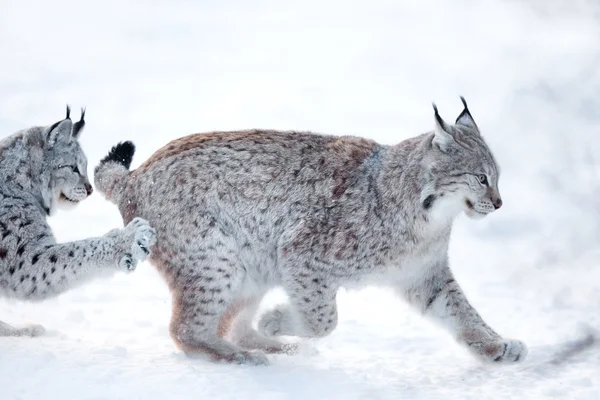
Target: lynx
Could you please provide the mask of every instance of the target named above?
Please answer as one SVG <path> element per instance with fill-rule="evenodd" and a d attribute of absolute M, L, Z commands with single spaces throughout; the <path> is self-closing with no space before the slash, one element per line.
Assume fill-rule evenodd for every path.
<path fill-rule="evenodd" d="M 142 219 L 134 219 L 123 229 L 114 229 L 102 237 L 61 244 L 57 244 L 45 218 L 59 208 L 71 208 L 92 194 L 93 189 L 87 176 L 87 161 L 78 141 L 85 124 L 83 109 L 80 121 L 73 124 L 70 118 L 70 110 L 67 106 L 67 118 L 48 127 L 33 127 L 18 132 L 0 141 L 0 297 L 5 297 L 33 301 L 43 300 L 60 294 L 93 278 L 110 275 L 117 271 L 131 271 L 135 269 L 137 262 L 145 259 L 155 241 L 156 232 Z M 15 327 L 0 321 L 0 336 L 36 336 L 44 333 L 44 328 L 38 325 Z"/>
<path fill-rule="evenodd" d="M 290 351 L 276 336 L 286 335 L 310 338 L 327 336 L 337 325 L 336 295 L 340 287 L 361 284 L 389 285 L 422 313 L 441 323 L 455 338 L 482 359 L 507 363 L 523 360 L 527 352 L 523 342 L 503 338 L 489 327 L 465 298 L 448 265 L 448 248 L 453 219 L 462 212 L 475 219 L 484 217 L 502 206 L 498 189 L 499 169 L 464 101 L 464 109 L 453 126 L 443 121 L 434 103 L 435 130 L 390 146 L 357 137 L 260 130 L 195 134 L 175 140 L 156 152 L 136 170 L 128 171 L 135 149 L 131 142 L 119 143 L 95 170 L 95 186 L 118 207 L 126 224 L 137 216 L 146 219 L 157 229 L 158 241 L 151 259 L 171 288 L 173 307 L 170 333 L 177 346 L 190 356 L 201 355 L 234 363 L 267 364 L 266 352 Z M 289 302 L 263 314 L 254 330 L 252 322 L 264 293 L 280 285 L 289 295 Z"/>

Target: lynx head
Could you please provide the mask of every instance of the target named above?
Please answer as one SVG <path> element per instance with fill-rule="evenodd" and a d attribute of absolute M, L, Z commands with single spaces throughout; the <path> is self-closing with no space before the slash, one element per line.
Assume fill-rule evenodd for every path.
<path fill-rule="evenodd" d="M 87 175 L 87 159 L 80 146 L 78 139 L 84 127 L 85 109 L 82 109 L 81 119 L 73 124 L 70 118 L 70 109 L 67 105 L 67 114 L 65 119 L 43 129 L 42 134 L 45 141 L 44 162 L 44 172 L 47 190 L 44 196 L 52 209 L 56 206 L 63 208 L 68 208 L 87 198 L 93 191 Z"/>
<path fill-rule="evenodd" d="M 431 144 L 431 150 L 425 160 L 425 166 L 428 178 L 427 187 L 422 195 L 423 205 L 426 209 L 433 206 L 443 213 L 454 217 L 458 212 L 463 211 L 471 218 L 479 219 L 501 207 L 502 203 L 498 188 L 499 170 L 492 153 L 484 141 L 476 124 L 468 109 L 465 99 L 461 97 L 464 108 L 453 126 L 448 124 L 439 116 L 437 108 L 433 103 L 435 122 L 435 129 Z"/>

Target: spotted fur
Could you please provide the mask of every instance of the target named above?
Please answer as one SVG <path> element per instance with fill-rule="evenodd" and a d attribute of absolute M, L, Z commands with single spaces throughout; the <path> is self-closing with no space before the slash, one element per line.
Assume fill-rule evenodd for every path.
<path fill-rule="evenodd" d="M 151 259 L 168 283 L 174 300 L 170 332 L 177 345 L 189 355 L 207 355 L 215 360 L 259 364 L 268 361 L 260 350 L 271 352 L 287 350 L 275 336 L 323 337 L 333 331 L 338 321 L 336 298 L 339 287 L 369 284 L 389 285 L 426 315 L 440 322 L 475 354 L 489 361 L 508 362 L 523 360 L 527 348 L 519 341 L 503 339 L 486 325 L 467 300 L 449 270 L 447 254 L 452 222 L 461 211 L 478 218 L 500 207 L 497 164 L 466 107 L 453 126 L 444 122 L 435 109 L 435 130 L 389 147 L 358 137 L 340 137 L 301 132 L 285 132 L 258 130 L 190 135 L 171 142 L 130 173 L 123 163 L 107 160 L 96 168 L 96 187 L 118 206 L 125 221 L 142 216 L 157 228 L 158 243 Z M 258 321 L 258 331 L 251 326 L 264 292 L 281 285 L 289 296 L 289 303 L 266 313 Z"/>
<path fill-rule="evenodd" d="M 70 118 L 70 109 L 67 107 L 67 118 L 47 127 L 34 127 L 20 131 L 0 141 L 0 230 L 0 296 L 32 301 L 44 300 L 97 277 L 110 275 L 117 271 L 132 271 L 138 262 L 146 257 L 155 241 L 155 232 L 143 219 L 132 220 L 124 229 L 115 229 L 101 237 L 57 244 L 46 218 L 58 208 L 72 206 L 85 199 L 93 192 L 87 176 L 87 160 L 77 140 L 84 127 L 84 109 L 80 121 L 73 124 Z M 38 325 L 19 328 L 0 322 L 0 336 L 40 335 L 44 329 Z"/>

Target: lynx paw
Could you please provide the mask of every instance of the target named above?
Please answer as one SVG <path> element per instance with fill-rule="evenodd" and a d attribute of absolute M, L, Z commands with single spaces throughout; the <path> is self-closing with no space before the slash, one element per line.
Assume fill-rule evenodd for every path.
<path fill-rule="evenodd" d="M 137 265 L 137 262 L 133 262 L 135 261 L 130 253 L 126 253 L 121 259 L 119 262 L 119 267 L 129 272 L 130 271 L 134 271 Z"/>
<path fill-rule="evenodd" d="M 270 365 L 267 356 L 263 352 L 257 351 L 241 351 L 232 354 L 227 360 L 227 361 L 238 364 L 243 364 L 257 366 L 266 365 Z"/>
<path fill-rule="evenodd" d="M 139 261 L 143 261 L 150 253 L 150 249 L 156 242 L 156 233 L 155 229 L 151 227 L 147 221 L 136 217 L 128 226 L 133 224 L 135 229 L 134 242 L 131 249 L 133 257 Z"/>
<path fill-rule="evenodd" d="M 36 324 L 31 324 L 19 328 L 15 330 L 15 336 L 24 336 L 35 337 L 43 335 L 46 331 L 44 327 L 40 325 Z"/>
<path fill-rule="evenodd" d="M 276 336 L 283 335 L 282 330 L 284 320 L 285 316 L 284 312 L 280 308 L 276 308 L 265 313 L 260 319 L 257 327 L 259 332 L 266 336 Z"/>
<path fill-rule="evenodd" d="M 126 252 L 119 262 L 120 267 L 129 271 L 135 270 L 138 262 L 145 260 L 150 253 L 150 249 L 156 242 L 156 231 L 150 226 L 148 222 L 140 218 L 134 218 L 125 228 L 126 240 L 133 242 L 130 248 L 130 252 Z"/>
<path fill-rule="evenodd" d="M 473 350 L 486 360 L 489 361 L 499 363 L 514 363 L 522 361 L 526 358 L 528 351 L 526 346 L 522 341 L 507 339 L 502 339 L 495 342 L 491 342 Z"/>
<path fill-rule="evenodd" d="M 505 339 L 503 341 L 502 352 L 503 353 L 494 358 L 494 362 L 512 363 L 515 362 L 523 361 L 527 355 L 528 352 L 527 347 L 524 343 L 519 340 Z"/>

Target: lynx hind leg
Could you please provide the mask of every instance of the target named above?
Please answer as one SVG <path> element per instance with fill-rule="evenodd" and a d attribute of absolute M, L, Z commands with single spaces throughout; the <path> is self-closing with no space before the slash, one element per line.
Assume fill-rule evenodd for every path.
<path fill-rule="evenodd" d="M 0 337 L 9 337 L 7 336 L 19 337 L 24 336 L 35 337 L 43 335 L 45 333 L 45 329 L 42 325 L 33 324 L 20 327 L 14 327 L 1 321 L 0 322 Z"/>
<path fill-rule="evenodd" d="M 264 354 L 259 352 L 251 352 L 241 348 L 219 336 L 219 323 L 227 308 L 227 301 L 222 297 L 218 299 L 207 299 L 205 295 L 207 289 L 202 283 L 191 287 L 184 293 L 175 294 L 173 314 L 170 327 L 171 336 L 181 350 L 189 356 L 205 356 L 214 361 L 222 361 L 232 363 L 256 365 L 268 365 L 268 360 Z"/>
<path fill-rule="evenodd" d="M 265 365 L 269 363 L 264 353 L 255 351 L 248 351 L 239 347 L 220 336 L 221 330 L 220 325 L 223 318 L 236 297 L 236 293 L 244 277 L 243 270 L 237 267 L 237 261 L 233 259 L 232 253 L 220 253 L 217 258 L 205 253 L 196 259 L 203 260 L 194 265 L 193 275 L 181 276 L 171 287 L 173 294 L 173 313 L 170 326 L 170 332 L 173 339 L 181 350 L 189 356 L 205 356 L 214 361 L 221 361 L 233 363 L 256 365 Z M 190 271 L 190 269 L 179 268 L 178 271 Z"/>
<path fill-rule="evenodd" d="M 283 343 L 272 338 L 267 337 L 253 328 L 253 321 L 263 296 L 263 294 L 249 299 L 239 300 L 232 303 L 222 318 L 219 330 L 222 337 L 228 336 L 232 342 L 245 349 L 252 350 L 261 350 L 270 353 L 283 353 L 292 354 L 296 352 L 298 347 L 296 344 Z"/>

